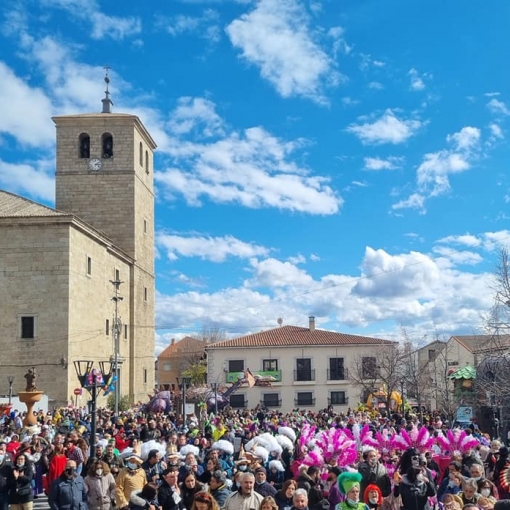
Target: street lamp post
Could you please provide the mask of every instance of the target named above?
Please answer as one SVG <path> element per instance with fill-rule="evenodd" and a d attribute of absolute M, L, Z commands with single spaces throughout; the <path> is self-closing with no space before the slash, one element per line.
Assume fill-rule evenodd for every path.
<path fill-rule="evenodd" d="M 405 383 L 405 379 L 401 379 L 400 384 L 401 382 L 401 393 L 402 407 L 402 411 L 403 419 L 405 419 L 405 400 L 404 391 L 405 391 L 404 387 Z"/>
<path fill-rule="evenodd" d="M 216 382 L 212 383 L 212 384 L 214 392 L 215 404 L 215 415 L 218 415 L 218 396 L 217 392 L 218 388 L 218 383 Z"/>
<path fill-rule="evenodd" d="M 75 369 L 81 386 L 89 391 L 91 395 L 90 408 L 91 421 L 90 432 L 90 452 L 91 458 L 95 453 L 96 428 L 97 414 L 97 401 L 98 391 L 104 388 L 111 376 L 112 362 L 99 362 L 100 370 L 93 369 L 94 361 L 88 360 L 79 360 L 74 362 Z"/>
<path fill-rule="evenodd" d="M 12 391 L 13 386 L 14 376 L 8 376 L 9 390 L 9 397 L 8 395 L 9 400 L 8 401 L 10 406 L 12 403 L 12 397 L 13 389 Z"/>
<path fill-rule="evenodd" d="M 176 379 L 182 394 L 182 407 L 183 425 L 185 428 L 186 424 L 186 391 L 189 386 L 191 382 L 191 378 L 189 377 L 180 377 L 182 378 L 177 377 Z"/>

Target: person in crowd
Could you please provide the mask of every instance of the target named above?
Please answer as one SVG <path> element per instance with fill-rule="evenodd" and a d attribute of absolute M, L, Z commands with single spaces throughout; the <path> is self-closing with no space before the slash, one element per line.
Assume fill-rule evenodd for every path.
<path fill-rule="evenodd" d="M 482 496 L 478 499 L 477 503 L 477 506 L 479 510 L 493 510 L 494 506 L 496 502 L 491 499 Z"/>
<path fill-rule="evenodd" d="M 227 499 L 231 492 L 227 486 L 227 478 L 225 474 L 221 471 L 217 470 L 212 473 L 209 484 L 210 492 L 218 504 L 220 508 L 223 508 Z"/>
<path fill-rule="evenodd" d="M 477 492 L 478 488 L 478 485 L 476 480 L 472 478 L 467 479 L 463 480 L 462 487 L 462 491 L 459 492 L 458 495 L 462 500 L 463 506 L 470 504 L 475 504 L 480 496 L 481 495 Z"/>
<path fill-rule="evenodd" d="M 188 472 L 185 476 L 183 480 L 180 485 L 180 491 L 184 506 L 186 510 L 191 510 L 195 493 L 205 490 L 204 485 L 199 482 L 194 472 Z"/>
<path fill-rule="evenodd" d="M 178 482 L 178 468 L 175 466 L 169 466 L 162 472 L 162 481 L 158 491 L 158 500 L 162 510 L 184 510 L 184 504 L 180 488 Z"/>
<path fill-rule="evenodd" d="M 292 505 L 291 510 L 309 510 L 308 503 L 308 491 L 304 488 L 298 488 L 294 493 L 292 499 Z"/>
<path fill-rule="evenodd" d="M 6 450 L 6 442 L 0 442 L 0 510 L 8 510 L 9 496 L 9 481 L 11 476 L 12 470 L 12 464 L 11 459 Z"/>
<path fill-rule="evenodd" d="M 56 479 L 51 484 L 48 498 L 48 502 L 51 510 L 83 510 L 87 508 L 87 501 L 86 486 L 83 478 L 77 474 L 77 465 L 75 460 L 68 459 L 63 473 Z"/>
<path fill-rule="evenodd" d="M 158 489 L 156 485 L 151 483 L 146 483 L 142 489 L 135 490 L 131 493 L 128 506 L 129 510 L 161 510 L 161 506 L 159 504 L 157 496 L 158 496 Z"/>
<path fill-rule="evenodd" d="M 242 473 L 240 480 L 240 486 L 239 490 L 229 495 L 225 503 L 224 508 L 226 510 L 242 510 L 259 509 L 263 497 L 254 490 L 255 478 L 252 473 Z"/>
<path fill-rule="evenodd" d="M 65 452 L 64 439 L 62 435 L 58 434 L 54 439 L 53 449 L 49 453 L 47 457 L 48 467 L 47 480 L 47 484 L 48 488 L 51 486 L 52 482 L 62 475 L 66 467 L 67 459 Z"/>
<path fill-rule="evenodd" d="M 192 472 L 198 477 L 203 474 L 203 467 L 198 464 L 198 460 L 196 456 L 193 452 L 188 452 L 185 457 L 183 465 L 179 469 L 179 482 L 181 483 L 184 479 L 187 473 Z"/>
<path fill-rule="evenodd" d="M 83 451 L 75 444 L 77 441 L 77 436 L 73 434 L 69 436 L 66 442 L 66 458 L 76 461 L 77 470 L 77 474 L 81 475 L 84 463 L 84 458 Z"/>
<path fill-rule="evenodd" d="M 382 505 L 383 499 L 381 490 L 378 486 L 374 484 L 369 484 L 366 488 L 363 495 L 363 500 L 366 505 L 371 509 L 376 510 Z"/>
<path fill-rule="evenodd" d="M 341 493 L 345 496 L 345 500 L 337 506 L 337 510 L 368 510 L 367 506 L 364 502 L 360 501 L 360 491 L 362 476 L 360 472 L 347 472 L 347 471 L 340 474 L 338 478 L 338 485 Z"/>
<path fill-rule="evenodd" d="M 120 456 L 120 455 L 115 453 L 114 444 L 110 442 L 107 445 L 104 454 L 99 458 L 104 461 L 108 465 L 113 476 L 116 479 L 120 471 L 120 470 L 124 468 L 124 460 Z M 131 452 L 135 455 L 138 455 L 134 452 Z"/>
<path fill-rule="evenodd" d="M 153 449 L 149 451 L 147 460 L 142 463 L 142 469 L 144 469 L 148 483 L 152 483 L 158 485 L 161 483 L 161 476 L 167 466 L 165 462 L 161 460 L 161 454 L 157 449 Z"/>
<path fill-rule="evenodd" d="M 270 496 L 266 496 L 268 497 L 264 497 L 261 503 L 260 508 L 259 510 L 278 510 L 278 506 L 277 505 L 274 498 Z"/>
<path fill-rule="evenodd" d="M 218 458 L 211 455 L 205 462 L 205 468 L 203 473 L 198 478 L 200 482 L 205 484 L 209 484 L 212 473 L 216 471 L 225 471 L 221 468 L 221 464 Z"/>
<path fill-rule="evenodd" d="M 196 492 L 191 510 L 221 510 L 214 498 L 208 492 L 202 491 L 197 493 Z"/>
<path fill-rule="evenodd" d="M 493 504 L 499 499 L 499 495 L 496 486 L 489 480 L 485 478 L 481 478 L 477 483 L 478 487 L 477 491 L 481 496 L 489 499 Z"/>
<path fill-rule="evenodd" d="M 297 482 L 293 479 L 289 479 L 284 482 L 281 490 L 277 492 L 275 496 L 275 500 L 279 510 L 289 510 L 292 506 L 292 498 L 294 493 L 297 488 Z"/>
<path fill-rule="evenodd" d="M 360 485 L 360 490 L 363 495 L 368 485 L 373 484 L 377 485 L 381 491 L 384 498 L 391 493 L 391 481 L 386 469 L 379 461 L 379 456 L 375 448 L 369 448 L 363 452 L 363 460 L 358 466 L 358 470 L 362 477 Z"/>
<path fill-rule="evenodd" d="M 34 475 L 34 467 L 28 460 L 24 452 L 18 454 L 12 467 L 11 474 L 8 481 L 9 489 L 9 502 L 11 510 L 32 510 L 33 506 L 33 497 L 32 482 Z"/>
<path fill-rule="evenodd" d="M 299 470 L 300 473 L 297 479 L 298 488 L 302 488 L 309 492 L 311 488 L 316 486 L 320 480 L 320 468 L 316 466 L 302 466 Z"/>
<path fill-rule="evenodd" d="M 462 501 L 460 497 L 452 494 L 446 494 L 443 499 L 442 506 L 445 510 L 462 510 Z"/>
<path fill-rule="evenodd" d="M 115 480 L 107 464 L 103 461 L 99 460 L 94 460 L 90 465 L 87 475 L 84 479 L 87 490 L 87 502 L 89 510 L 109 510 L 115 506 L 116 484 Z"/>
<path fill-rule="evenodd" d="M 407 510 L 430 510 L 429 498 L 435 496 L 436 492 L 432 481 L 425 476 L 425 472 L 423 468 L 411 465 L 408 469 L 406 474 L 402 477 L 395 479 L 394 494 L 397 498 L 400 495 L 403 507 Z"/>
<path fill-rule="evenodd" d="M 267 482 L 267 472 L 264 467 L 260 467 L 255 470 L 255 485 L 254 490 L 260 494 L 264 497 L 270 496 L 274 498 L 277 492 L 274 486 Z"/>
<path fill-rule="evenodd" d="M 458 461 L 451 461 L 448 466 L 443 479 L 439 485 L 437 492 L 437 498 L 439 502 L 442 502 L 444 497 L 446 493 L 455 494 L 461 490 L 461 486 L 463 479 L 463 477 L 461 473 L 462 469 L 462 464 Z M 454 477 L 453 475 L 457 474 L 460 476 Z"/>
<path fill-rule="evenodd" d="M 308 506 L 310 510 L 330 510 L 330 503 L 324 495 L 323 490 L 319 487 L 312 487 L 308 494 Z"/>
<path fill-rule="evenodd" d="M 129 504 L 131 493 L 135 491 L 141 491 L 147 483 L 145 471 L 140 467 L 143 462 L 141 458 L 131 453 L 127 459 L 126 467 L 120 470 L 116 480 L 117 489 L 116 490 L 116 498 L 117 508 L 121 510 L 127 508 Z"/>

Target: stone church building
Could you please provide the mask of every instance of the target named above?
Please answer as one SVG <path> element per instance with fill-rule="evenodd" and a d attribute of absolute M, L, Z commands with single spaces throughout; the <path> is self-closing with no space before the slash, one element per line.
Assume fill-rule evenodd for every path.
<path fill-rule="evenodd" d="M 0 395 L 9 392 L 8 376 L 14 376 L 13 393 L 24 390 L 26 369 L 34 365 L 38 374 L 37 387 L 48 395 L 50 406 L 64 405 L 73 400 L 73 390 L 80 387 L 73 364 L 77 360 L 94 360 L 96 369 L 99 361 L 115 359 L 116 343 L 119 366 L 119 394 L 129 396 L 132 401 L 145 400 L 154 387 L 155 307 L 153 154 L 156 144 L 138 117 L 130 114 L 112 113 L 108 90 L 100 113 L 68 115 L 53 118 L 56 128 L 56 203 L 53 209 L 0 189 Z M 84 406 L 88 398 L 85 392 L 79 403 Z"/>

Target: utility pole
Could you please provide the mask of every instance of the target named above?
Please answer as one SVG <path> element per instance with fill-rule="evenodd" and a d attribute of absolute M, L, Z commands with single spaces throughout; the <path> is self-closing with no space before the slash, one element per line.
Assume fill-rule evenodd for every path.
<path fill-rule="evenodd" d="M 119 288 L 122 283 L 118 278 L 115 280 L 110 280 L 110 282 L 114 287 L 115 294 L 111 299 L 115 304 L 115 310 L 112 328 L 114 340 L 114 372 L 116 380 L 115 379 L 114 396 L 114 410 L 115 416 L 118 416 L 119 410 L 119 391 L 120 387 L 119 372 L 119 349 L 120 351 L 119 339 L 122 327 L 122 323 L 118 315 L 118 303 L 124 299 L 119 294 Z"/>

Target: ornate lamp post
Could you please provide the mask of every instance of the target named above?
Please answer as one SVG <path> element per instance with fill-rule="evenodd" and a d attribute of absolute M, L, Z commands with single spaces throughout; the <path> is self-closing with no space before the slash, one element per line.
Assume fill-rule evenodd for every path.
<path fill-rule="evenodd" d="M 90 449 L 91 455 L 95 455 L 95 449 L 97 410 L 96 404 L 97 400 L 98 392 L 106 386 L 112 374 L 112 363 L 108 361 L 106 362 L 99 362 L 99 371 L 93 367 L 95 361 L 87 360 L 78 360 L 73 362 L 81 387 L 86 389 L 90 392 L 91 396 L 90 406 L 91 422 Z"/>
<path fill-rule="evenodd" d="M 13 387 L 14 376 L 9 375 L 7 379 L 8 379 L 9 387 L 9 405 L 13 404 L 12 403 L 12 399 Z"/>

